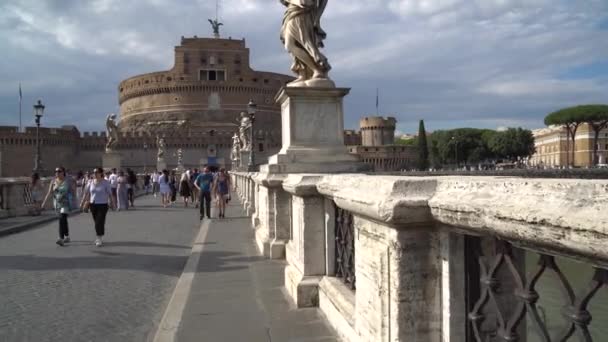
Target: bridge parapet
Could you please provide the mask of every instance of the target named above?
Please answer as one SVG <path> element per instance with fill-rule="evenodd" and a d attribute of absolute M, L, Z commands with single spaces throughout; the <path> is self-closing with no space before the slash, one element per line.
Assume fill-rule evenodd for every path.
<path fill-rule="evenodd" d="M 34 198 L 30 184 L 30 179 L 26 177 L 16 177 L 14 178 L 0 178 L 0 218 L 12 217 L 35 214 L 37 211 L 35 207 Z M 40 180 L 41 184 L 41 189 L 47 190 L 50 180 L 45 178 Z M 51 204 L 49 203 L 46 209 L 51 209 Z"/>
<path fill-rule="evenodd" d="M 271 258 L 286 258 L 285 287 L 299 307 L 318 306 L 341 335 L 348 341 L 484 341 L 494 333 L 525 341 L 535 326 L 555 340 L 563 340 L 562 332 L 571 328 L 582 334 L 588 333 L 591 325 L 597 335 L 607 316 L 592 324 L 587 306 L 593 304 L 599 288 L 608 286 L 608 211 L 608 180 L 556 179 L 537 179 L 506 177 L 421 177 L 305 174 L 267 174 L 234 172 L 232 176 L 238 193 L 251 214 L 257 243 L 262 253 Z M 550 310 L 568 312 L 567 318 L 557 333 L 547 326 L 547 318 L 554 314 Z M 540 305 L 558 289 L 565 288 L 568 296 L 551 299 L 564 304 L 552 309 Z"/>

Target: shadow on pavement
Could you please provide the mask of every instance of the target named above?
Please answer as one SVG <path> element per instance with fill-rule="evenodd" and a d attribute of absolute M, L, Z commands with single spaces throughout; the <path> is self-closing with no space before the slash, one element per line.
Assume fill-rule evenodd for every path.
<path fill-rule="evenodd" d="M 43 257 L 30 255 L 0 256 L 0 270 L 42 271 L 79 269 L 84 270 L 89 269 L 93 270 L 106 269 L 136 270 L 153 273 L 157 273 L 170 276 L 179 277 L 189 256 L 167 256 L 143 254 L 122 253 L 114 252 L 105 252 L 100 250 L 95 252 L 100 256 L 59 257 Z"/>

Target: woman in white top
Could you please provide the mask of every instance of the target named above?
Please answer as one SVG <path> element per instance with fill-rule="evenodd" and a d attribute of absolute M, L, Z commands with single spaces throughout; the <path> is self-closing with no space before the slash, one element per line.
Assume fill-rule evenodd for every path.
<path fill-rule="evenodd" d="M 105 234 L 105 222 L 107 213 L 109 208 L 114 206 L 111 185 L 104 177 L 102 168 L 96 168 L 94 172 L 94 179 L 86 185 L 84 197 L 81 203 L 81 208 L 83 209 L 90 208 L 95 225 L 96 236 L 95 245 L 99 247 L 102 245 L 102 238 Z"/>
<path fill-rule="evenodd" d="M 169 174 L 167 170 L 163 170 L 162 174 L 159 178 L 159 182 L 161 198 L 161 204 L 166 208 L 170 203 L 171 191 L 171 187 L 169 181 Z"/>

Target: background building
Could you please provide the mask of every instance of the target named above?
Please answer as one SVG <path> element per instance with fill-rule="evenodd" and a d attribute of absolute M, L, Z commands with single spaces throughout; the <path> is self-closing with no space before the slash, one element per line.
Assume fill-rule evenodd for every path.
<path fill-rule="evenodd" d="M 557 167 L 568 166 L 568 162 L 572 157 L 572 140 L 568 141 L 566 127 L 552 126 L 551 127 L 533 130 L 536 152 L 530 157 L 530 165 L 534 166 L 549 167 Z M 575 136 L 574 157 L 574 166 L 581 167 L 593 166 L 593 155 L 594 131 L 586 124 L 581 124 L 578 129 Z M 608 157 L 608 128 L 600 131 L 598 146 L 599 164 L 605 164 Z"/>
<path fill-rule="evenodd" d="M 350 145 L 349 148 L 350 153 L 358 155 L 362 162 L 373 165 L 374 171 L 379 172 L 397 171 L 414 168 L 416 164 L 417 152 L 417 148 L 412 146 L 395 145 L 395 139 L 396 119 L 392 117 L 381 117 L 371 116 L 360 119 L 360 134 L 358 135 L 348 130 L 345 134 L 345 142 L 356 142 L 359 135 L 361 140 L 361 145 Z"/>
<path fill-rule="evenodd" d="M 182 38 L 180 46 L 175 47 L 175 62 L 171 70 L 138 75 L 122 81 L 118 87 L 118 101 L 120 105 L 120 119 L 119 124 L 120 138 L 115 150 L 122 155 L 122 166 L 140 171 L 156 169 L 157 137 L 164 137 L 167 151 L 164 158 L 169 168 L 177 168 L 177 150 L 182 149 L 184 167 L 199 167 L 208 164 L 231 168 L 230 152 L 232 147 L 232 136 L 239 128 L 239 113 L 246 111 L 250 98 L 257 104 L 254 140 L 257 162 L 262 164 L 267 157 L 278 152 L 281 146 L 281 120 L 280 107 L 274 101 L 274 97 L 281 87 L 292 80 L 291 76 L 253 70 L 250 65 L 249 51 L 244 40 L 213 38 L 195 38 Z M 59 165 L 75 170 L 86 169 L 101 166 L 106 140 L 105 132 L 85 132 L 81 134 L 75 126 L 65 126 L 60 128 L 41 128 L 42 161 L 47 171 Z M 35 128 L 28 127 L 25 133 L 19 133 L 17 127 L 0 127 L 0 176 L 20 176 L 29 174 L 33 166 L 35 147 Z"/>

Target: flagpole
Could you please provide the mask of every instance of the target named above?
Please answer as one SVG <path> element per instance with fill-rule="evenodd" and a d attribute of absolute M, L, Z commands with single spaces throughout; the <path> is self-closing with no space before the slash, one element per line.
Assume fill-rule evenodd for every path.
<path fill-rule="evenodd" d="M 21 84 L 19 84 L 19 132 L 22 132 L 22 95 Z"/>
<path fill-rule="evenodd" d="M 379 113 L 379 88 L 377 88 L 376 99 L 376 114 L 378 117 Z"/>

